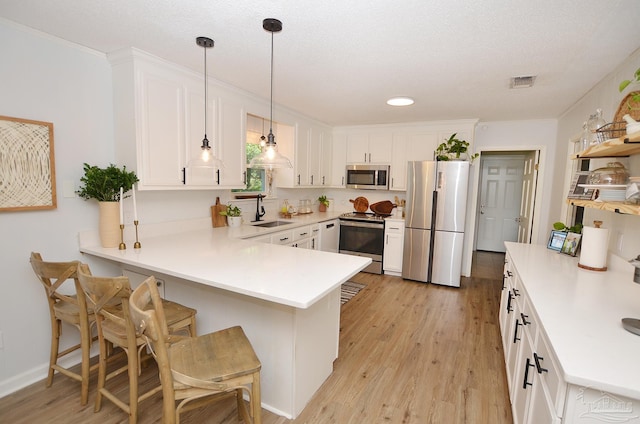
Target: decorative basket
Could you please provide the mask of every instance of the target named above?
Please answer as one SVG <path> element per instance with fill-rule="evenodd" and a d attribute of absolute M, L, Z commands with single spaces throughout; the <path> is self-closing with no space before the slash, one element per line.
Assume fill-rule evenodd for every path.
<path fill-rule="evenodd" d="M 595 131 L 597 137 L 598 143 L 602 143 L 610 139 L 622 137 L 626 135 L 626 121 L 621 121 L 619 122 L 615 122 L 609 123 L 603 126 Z"/>
<path fill-rule="evenodd" d="M 628 94 L 623 98 L 613 119 L 614 122 L 624 121 L 623 116 L 628 113 L 635 121 L 640 121 L 640 102 L 634 101 L 633 97 L 640 94 L 640 91 L 635 91 Z"/>

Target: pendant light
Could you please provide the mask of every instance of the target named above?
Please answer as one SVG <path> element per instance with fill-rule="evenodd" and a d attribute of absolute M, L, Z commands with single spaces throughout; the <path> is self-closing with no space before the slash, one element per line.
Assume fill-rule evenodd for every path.
<path fill-rule="evenodd" d="M 210 143 L 207 137 L 208 100 L 207 52 L 207 49 L 214 47 L 214 41 L 210 38 L 201 36 L 196 38 L 196 42 L 198 46 L 203 47 L 204 53 L 204 138 L 202 139 L 201 150 L 201 154 L 191 160 L 189 164 L 189 167 L 218 169 L 222 166 L 222 162 L 212 153 Z"/>
<path fill-rule="evenodd" d="M 262 152 L 251 160 L 249 167 L 263 169 L 289 168 L 293 167 L 288 158 L 278 153 L 274 135 L 272 130 L 273 124 L 273 33 L 282 31 L 282 22 L 277 19 L 271 18 L 263 19 L 263 29 L 267 31 L 271 32 L 271 64 L 270 87 L 270 127 L 266 142 Z"/>

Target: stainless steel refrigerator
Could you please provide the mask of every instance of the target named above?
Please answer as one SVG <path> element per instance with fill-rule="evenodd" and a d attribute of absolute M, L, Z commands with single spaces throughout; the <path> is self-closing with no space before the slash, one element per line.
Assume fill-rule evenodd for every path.
<path fill-rule="evenodd" d="M 467 192 L 470 164 L 466 161 L 414 161 L 408 163 L 407 180 L 407 196 L 405 210 L 405 233 L 402 278 L 443 285 L 459 287 L 461 272 Z"/>

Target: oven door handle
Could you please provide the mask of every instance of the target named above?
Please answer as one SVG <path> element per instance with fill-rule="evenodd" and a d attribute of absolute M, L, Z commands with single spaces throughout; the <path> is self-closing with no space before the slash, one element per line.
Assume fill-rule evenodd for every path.
<path fill-rule="evenodd" d="M 354 227 L 371 228 L 380 229 L 384 228 L 384 223 L 375 223 L 367 222 L 351 221 L 341 220 L 340 225 L 343 226 L 350 226 Z"/>

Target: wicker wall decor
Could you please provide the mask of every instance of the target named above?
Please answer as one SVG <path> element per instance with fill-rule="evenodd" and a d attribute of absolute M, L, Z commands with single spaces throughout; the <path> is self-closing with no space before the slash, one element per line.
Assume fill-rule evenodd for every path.
<path fill-rule="evenodd" d="M 11 211 L 52 209 L 56 208 L 55 172 L 53 127 L 52 123 L 0 116 L 0 211 Z"/>
<path fill-rule="evenodd" d="M 622 100 L 614 117 L 613 122 L 624 122 L 623 116 L 628 113 L 635 121 L 640 121 L 640 101 L 634 101 L 632 96 L 636 96 L 640 95 L 640 91 L 636 91 L 630 93 Z"/>

